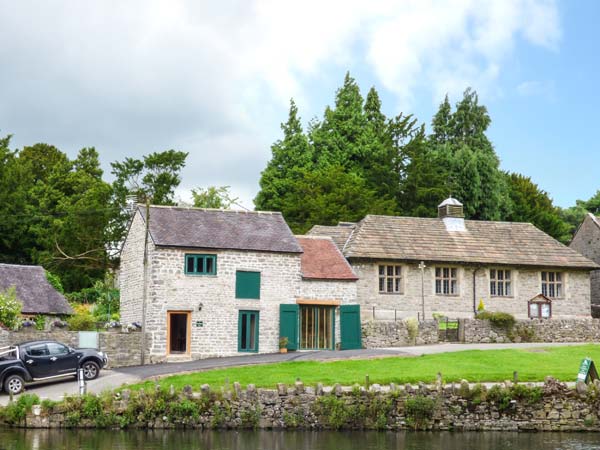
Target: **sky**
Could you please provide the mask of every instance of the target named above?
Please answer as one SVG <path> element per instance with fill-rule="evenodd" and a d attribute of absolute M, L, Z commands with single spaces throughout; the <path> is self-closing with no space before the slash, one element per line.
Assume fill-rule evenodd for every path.
<path fill-rule="evenodd" d="M 380 92 L 385 114 L 411 113 L 426 126 L 446 93 L 455 104 L 468 86 L 474 88 L 493 119 L 489 135 L 501 160 L 502 169 L 525 174 L 551 195 L 557 205 L 565 207 L 592 196 L 600 187 L 600 141 L 595 133 L 599 121 L 600 80 L 600 2 L 593 0 L 562 1 L 538 0 L 292 1 L 166 1 L 107 1 L 103 2 L 0 0 L 0 135 L 13 134 L 12 147 L 19 148 L 39 142 L 53 144 L 73 158 L 82 147 L 96 146 L 109 180 L 111 162 L 173 148 L 189 152 L 177 197 L 187 202 L 191 188 L 228 185 L 243 206 L 252 209 L 260 175 L 270 157 L 270 145 L 281 137 L 280 123 L 287 118 L 290 97 L 295 99 L 304 123 L 323 114 L 349 70 L 365 94 L 372 85 Z"/>

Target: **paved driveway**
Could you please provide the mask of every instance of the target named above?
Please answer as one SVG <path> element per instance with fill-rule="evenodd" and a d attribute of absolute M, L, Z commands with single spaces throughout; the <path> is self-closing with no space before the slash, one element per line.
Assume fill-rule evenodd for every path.
<path fill-rule="evenodd" d="M 145 379 L 181 373 L 236 366 L 253 365 L 290 361 L 306 361 L 315 360 L 320 361 L 350 359 L 364 359 L 396 356 L 413 357 L 429 354 L 474 350 L 523 349 L 528 348 L 551 347 L 575 345 L 581 345 L 581 343 L 542 343 L 500 344 L 450 344 L 445 343 L 434 345 L 338 351 L 303 351 L 284 354 L 269 354 L 251 355 L 217 358 L 210 358 L 196 361 L 127 367 L 102 371 L 99 378 L 88 383 L 88 392 L 97 393 L 126 384 L 131 384 Z M 31 386 L 27 388 L 27 393 L 36 393 L 41 399 L 48 398 L 54 400 L 60 400 L 64 394 L 76 394 L 78 390 L 77 381 L 69 381 Z M 5 405 L 9 398 L 6 394 L 0 394 L 0 405 Z"/>

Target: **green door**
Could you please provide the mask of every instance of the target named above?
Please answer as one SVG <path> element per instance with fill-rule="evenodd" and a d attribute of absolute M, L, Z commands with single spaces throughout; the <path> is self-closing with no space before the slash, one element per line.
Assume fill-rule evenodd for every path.
<path fill-rule="evenodd" d="M 298 321 L 299 305 L 295 304 L 280 304 L 280 337 L 287 337 L 288 339 L 287 350 L 298 350 Z"/>
<path fill-rule="evenodd" d="M 361 334 L 360 307 L 359 305 L 340 305 L 340 324 L 341 346 L 341 350 L 354 349 L 362 349 Z"/>
<path fill-rule="evenodd" d="M 259 338 L 259 311 L 247 311 L 239 310 L 238 333 L 238 352 L 258 352 Z"/>

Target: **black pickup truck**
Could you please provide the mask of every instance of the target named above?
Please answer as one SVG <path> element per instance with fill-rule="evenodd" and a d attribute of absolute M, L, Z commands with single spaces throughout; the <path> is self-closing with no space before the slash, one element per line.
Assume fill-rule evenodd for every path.
<path fill-rule="evenodd" d="M 48 381 L 69 377 L 77 376 L 78 368 L 83 369 L 84 379 L 89 380 L 97 378 L 100 371 L 107 363 L 107 357 L 105 353 L 92 349 L 74 349 L 58 342 L 52 341 L 30 341 L 15 346 L 0 348 L 0 387 L 4 388 L 5 392 L 15 394 L 22 392 L 26 383 Z"/>

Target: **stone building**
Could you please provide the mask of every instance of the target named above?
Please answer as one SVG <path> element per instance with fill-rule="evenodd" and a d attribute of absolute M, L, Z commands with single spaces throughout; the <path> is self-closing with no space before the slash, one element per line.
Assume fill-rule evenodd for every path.
<path fill-rule="evenodd" d="M 570 244 L 571 248 L 577 251 L 584 256 L 600 264 L 600 219 L 589 212 L 576 232 Z M 600 270 L 595 270 L 590 273 L 591 295 L 591 301 L 595 311 L 594 316 L 600 316 Z"/>
<path fill-rule="evenodd" d="M 121 318 L 124 323 L 140 322 L 150 335 L 150 361 L 156 361 L 233 355 L 249 352 L 269 353 L 278 351 L 281 337 L 288 337 L 287 348 L 335 348 L 341 338 L 343 347 L 360 346 L 360 315 L 356 301 L 356 278 L 348 264 L 330 240 L 295 238 L 280 213 L 212 210 L 189 208 L 151 206 L 148 220 L 145 208 L 141 207 L 134 214 L 121 256 L 120 278 L 121 298 Z M 320 259 L 314 249 L 328 247 L 334 250 L 323 253 L 327 257 Z M 144 266 L 144 244 L 147 240 L 147 264 Z M 352 340 L 358 334 L 358 343 Z"/>
<path fill-rule="evenodd" d="M 561 318 L 590 316 L 590 270 L 600 268 L 596 263 L 560 243 L 531 224 L 487 221 L 464 220 L 462 203 L 450 198 L 438 206 L 438 218 L 423 218 L 368 215 L 358 223 L 341 223 L 337 226 L 314 226 L 309 235 L 331 236 L 349 262 L 359 278 L 357 285 L 357 298 L 366 319 L 375 315 L 430 318 L 436 312 L 452 318 L 472 316 L 482 300 L 486 310 L 508 312 L 519 318 L 552 316 Z M 549 299 L 550 305 L 530 304 L 540 293 Z"/>

